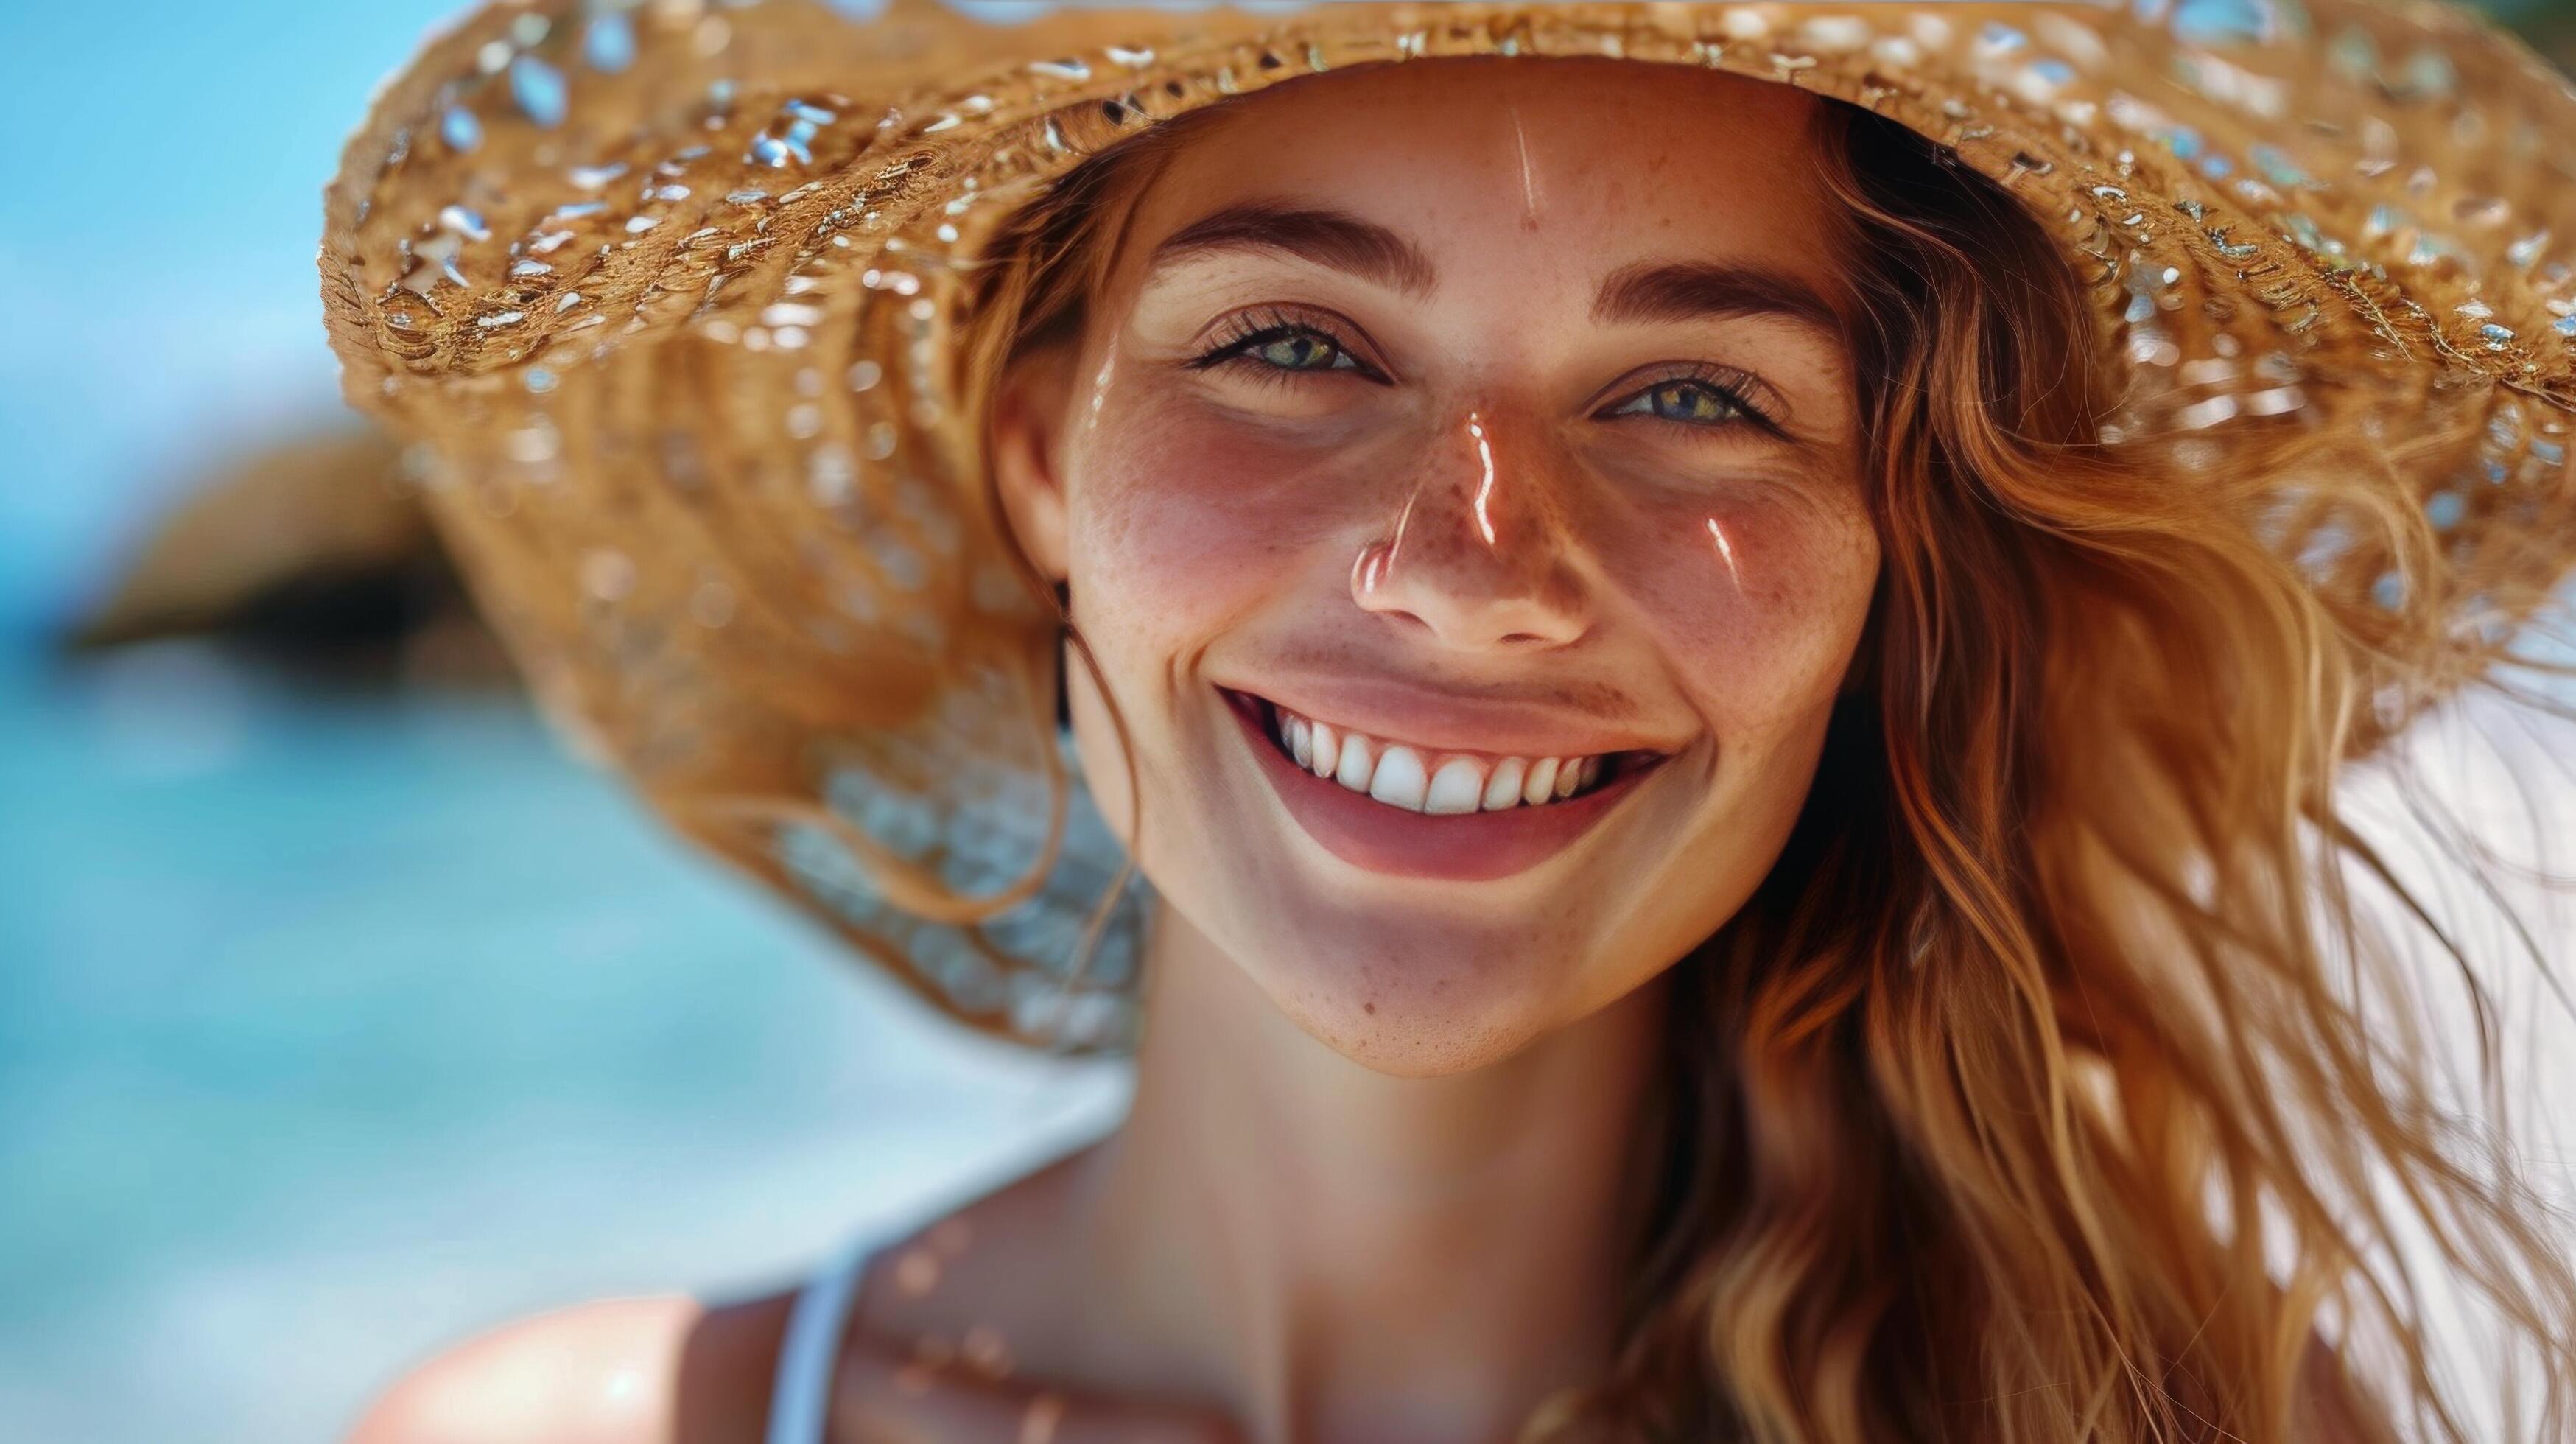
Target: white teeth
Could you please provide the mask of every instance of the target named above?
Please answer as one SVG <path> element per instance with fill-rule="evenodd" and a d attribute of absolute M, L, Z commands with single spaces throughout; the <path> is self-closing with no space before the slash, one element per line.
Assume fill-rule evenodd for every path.
<path fill-rule="evenodd" d="M 1333 777 L 1342 785 L 1355 792 L 1367 792 L 1375 763 L 1370 739 L 1353 733 L 1342 738 L 1341 754 Z"/>
<path fill-rule="evenodd" d="M 1551 800 L 1556 775 L 1560 765 L 1558 758 L 1539 758 L 1531 764 L 1527 772 L 1522 791 L 1523 799 L 1531 805 Z"/>
<path fill-rule="evenodd" d="M 1301 768 L 1394 807 L 1436 815 L 1456 815 L 1564 800 L 1595 785 L 1606 768 L 1604 756 L 1487 759 L 1470 755 L 1451 755 L 1431 770 L 1424 752 L 1409 745 L 1386 743 L 1281 709 L 1276 710 L 1275 739 Z"/>
<path fill-rule="evenodd" d="M 1429 813 L 1444 815 L 1470 813 L 1478 810 L 1483 780 L 1479 763 L 1467 757 L 1453 757 L 1441 765 L 1429 782 L 1423 810 Z M 1380 776 L 1384 774 L 1385 764 L 1381 761 Z"/>
<path fill-rule="evenodd" d="M 1427 780 L 1422 759 L 1412 748 L 1397 744 L 1387 746 L 1375 765 L 1368 791 L 1370 796 L 1379 801 L 1411 811 L 1425 811 Z"/>

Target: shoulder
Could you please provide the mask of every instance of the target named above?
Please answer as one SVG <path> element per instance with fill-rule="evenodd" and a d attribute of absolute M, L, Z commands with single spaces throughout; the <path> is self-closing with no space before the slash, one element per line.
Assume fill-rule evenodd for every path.
<path fill-rule="evenodd" d="M 602 1301 L 520 1320 L 468 1340 L 416 1367 L 381 1395 L 348 1436 L 346 1444 L 758 1444 L 764 1429 L 769 1383 L 791 1296 L 779 1295 L 717 1308 L 682 1295 Z"/>

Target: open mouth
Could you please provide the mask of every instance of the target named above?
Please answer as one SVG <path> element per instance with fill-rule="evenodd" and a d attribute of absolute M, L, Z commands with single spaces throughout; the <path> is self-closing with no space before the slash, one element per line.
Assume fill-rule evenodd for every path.
<path fill-rule="evenodd" d="M 1376 873 L 1466 881 L 1494 880 L 1522 871 L 1570 846 L 1609 815 L 1669 754 L 1642 750 L 1573 755 L 1537 756 L 1460 751 L 1377 737 L 1311 718 L 1255 694 L 1218 688 L 1273 788 L 1301 827 L 1338 858 Z"/>
<path fill-rule="evenodd" d="M 1454 815 L 1553 805 L 1589 794 L 1660 755 L 1643 751 L 1535 757 L 1441 750 L 1376 737 L 1299 714 L 1263 697 L 1239 693 L 1257 712 L 1264 736 L 1283 757 L 1312 774 L 1394 808 L 1432 815 Z"/>

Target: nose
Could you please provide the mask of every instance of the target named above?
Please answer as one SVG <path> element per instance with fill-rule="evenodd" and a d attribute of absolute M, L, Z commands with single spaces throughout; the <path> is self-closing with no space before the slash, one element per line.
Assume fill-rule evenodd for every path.
<path fill-rule="evenodd" d="M 1471 411 L 1458 426 L 1444 434 L 1387 531 L 1363 547 L 1352 569 L 1353 598 L 1362 609 L 1426 631 L 1441 643 L 1463 650 L 1536 650 L 1570 644 L 1590 628 L 1589 599 L 1572 557 L 1562 504 L 1546 484 L 1548 464 L 1537 445 L 1508 445 L 1484 413 Z"/>

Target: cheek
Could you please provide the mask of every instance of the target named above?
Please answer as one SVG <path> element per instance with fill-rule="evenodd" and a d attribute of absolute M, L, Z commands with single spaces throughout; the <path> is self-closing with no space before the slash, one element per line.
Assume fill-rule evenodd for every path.
<path fill-rule="evenodd" d="M 1875 533 L 1852 488 L 1764 488 L 1636 508 L 1603 534 L 1612 540 L 1602 559 L 1698 704 L 1733 740 L 1816 715 L 1832 701 L 1866 618 L 1880 558 Z"/>
<path fill-rule="evenodd" d="M 1078 613 L 1164 636 L 1179 629 L 1209 635 L 1276 594 L 1288 575 L 1318 556 L 1316 543 L 1339 525 L 1321 499 L 1333 491 L 1327 450 L 1283 445 L 1238 425 L 1182 407 L 1159 407 L 1097 428 L 1077 456 L 1069 499 L 1068 529 Z"/>

